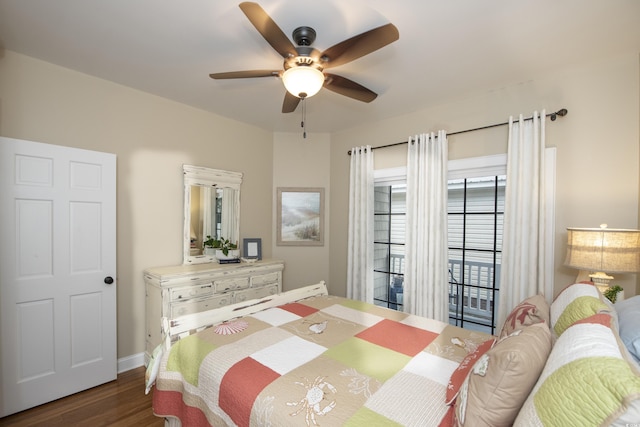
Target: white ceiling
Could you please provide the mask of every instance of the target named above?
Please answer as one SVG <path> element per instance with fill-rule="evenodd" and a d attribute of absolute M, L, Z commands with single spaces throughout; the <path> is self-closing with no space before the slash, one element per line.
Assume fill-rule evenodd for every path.
<path fill-rule="evenodd" d="M 314 47 L 321 51 L 345 39 L 389 22 L 396 25 L 401 36 L 398 41 L 351 63 L 330 70 L 334 73 L 349 78 L 378 93 L 378 98 L 368 105 L 325 90 L 307 100 L 308 131 L 331 132 L 418 110 L 469 94 L 527 81 L 543 73 L 577 63 L 630 51 L 640 52 L 640 0 L 258 0 L 260 4 L 287 35 L 300 25 L 312 26 L 318 34 Z M 280 80 L 274 77 L 220 81 L 209 79 L 208 73 L 256 69 L 282 69 L 282 59 L 259 34 L 238 7 L 239 0 L 0 0 L 0 45 L 4 48 L 274 131 L 296 131 L 300 129 L 300 107 L 293 113 L 281 114 L 284 89 Z"/>

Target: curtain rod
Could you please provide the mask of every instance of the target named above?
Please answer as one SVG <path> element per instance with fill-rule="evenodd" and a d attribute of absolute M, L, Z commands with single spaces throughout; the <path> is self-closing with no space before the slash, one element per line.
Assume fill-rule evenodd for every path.
<path fill-rule="evenodd" d="M 509 124 L 509 121 L 501 123 L 493 124 L 485 126 L 448 133 L 447 132 L 447 136 L 455 135 L 465 133 L 481 130 L 487 129 L 495 127 L 504 126 Z M 557 116 L 563 117 L 568 114 L 568 109 L 563 108 L 553 113 L 549 113 L 544 117 L 549 117 L 553 121 L 557 120 Z M 372 147 L 372 150 L 391 147 L 399 145 L 407 144 L 409 141 L 402 141 L 404 142 L 399 142 L 380 146 Z M 532 120 L 534 117 L 528 117 L 524 119 L 525 121 Z M 351 156 L 351 149 L 346 153 Z"/>

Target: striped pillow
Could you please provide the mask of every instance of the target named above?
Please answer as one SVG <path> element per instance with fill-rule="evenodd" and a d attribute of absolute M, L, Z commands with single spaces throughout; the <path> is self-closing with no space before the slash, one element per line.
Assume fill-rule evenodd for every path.
<path fill-rule="evenodd" d="M 565 330 L 575 322 L 601 312 L 606 312 L 610 310 L 603 301 L 603 297 L 593 283 L 587 282 L 573 284 L 567 287 L 555 298 L 550 307 L 550 327 L 556 338 Z"/>
<path fill-rule="evenodd" d="M 515 422 L 515 426 L 561 426 L 576 425 L 585 426 L 634 424 L 640 420 L 640 372 L 625 358 L 626 354 L 621 348 L 622 345 L 616 331 L 612 327 L 612 317 L 605 312 L 578 321 L 564 331 L 555 343 L 546 365 L 536 384 L 524 404 Z"/>

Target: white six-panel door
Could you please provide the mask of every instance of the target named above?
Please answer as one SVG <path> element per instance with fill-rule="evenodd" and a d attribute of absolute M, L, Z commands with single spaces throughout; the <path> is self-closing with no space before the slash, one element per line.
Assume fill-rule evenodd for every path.
<path fill-rule="evenodd" d="M 111 154 L 0 137 L 0 342 L 1 376 L 0 417 L 13 413 L 116 379 L 116 157 Z"/>

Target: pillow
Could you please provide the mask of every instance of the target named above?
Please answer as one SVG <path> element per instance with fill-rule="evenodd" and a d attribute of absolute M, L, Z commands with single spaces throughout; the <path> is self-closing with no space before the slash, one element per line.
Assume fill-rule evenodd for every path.
<path fill-rule="evenodd" d="M 558 426 L 575 425 L 621 425 L 637 423 L 640 418 L 640 373 L 626 360 L 615 330 L 611 328 L 612 318 L 607 312 L 583 319 L 568 327 L 555 343 L 541 375 L 516 418 L 514 425 L 554 425 Z"/>
<path fill-rule="evenodd" d="M 615 329 L 618 330 L 618 326 L 617 328 L 618 322 L 617 311 L 614 305 L 609 299 L 605 297 L 606 298 L 601 298 L 601 301 L 603 301 L 607 307 L 607 311 L 612 317 L 614 322 L 612 325 L 613 328 L 615 324 Z"/>
<path fill-rule="evenodd" d="M 538 294 L 524 300 L 513 309 L 506 319 L 499 335 L 500 339 L 504 338 L 519 329 L 533 324 L 545 322 L 548 328 L 550 311 L 549 305 L 542 294 Z"/>
<path fill-rule="evenodd" d="M 531 391 L 544 367 L 552 345 L 551 334 L 547 323 L 537 323 L 523 329 L 519 329 L 497 343 L 478 360 L 463 384 L 455 403 L 455 420 L 459 425 L 506 426 L 512 425 L 521 407 Z"/>
<path fill-rule="evenodd" d="M 640 363 L 640 295 L 618 302 L 614 305 L 618 318 L 618 322 L 619 334 L 623 343 L 636 362 Z"/>
<path fill-rule="evenodd" d="M 461 386 L 471 369 L 479 358 L 488 351 L 489 351 L 496 341 L 495 337 L 490 339 L 481 344 L 473 351 L 468 354 L 452 374 L 448 383 L 446 393 L 445 402 L 448 406 L 453 404 L 457 396 Z"/>
<path fill-rule="evenodd" d="M 161 360 L 164 353 L 164 349 L 170 347 L 170 339 L 168 334 L 169 328 L 169 320 L 167 317 L 163 317 L 161 321 L 162 327 L 161 329 L 162 337 L 161 343 L 155 347 L 150 357 L 145 374 L 145 394 L 148 394 L 155 382 L 159 371 Z"/>
<path fill-rule="evenodd" d="M 598 298 L 590 296 L 579 296 L 568 304 L 559 317 L 553 328 L 556 336 L 560 336 L 568 327 L 578 321 L 589 317 L 595 314 L 608 311 L 608 308 L 606 304 Z"/>
<path fill-rule="evenodd" d="M 580 283 L 572 284 L 563 289 L 555 298 L 550 307 L 550 326 L 553 330 L 558 319 L 567 306 L 567 305 L 580 296 L 591 296 L 596 298 L 600 298 L 600 293 L 592 282 L 582 282 Z"/>
<path fill-rule="evenodd" d="M 150 358 L 145 374 L 145 394 L 148 394 L 157 379 L 157 375 L 159 371 L 160 364 L 164 350 L 164 342 L 155 348 Z"/>

